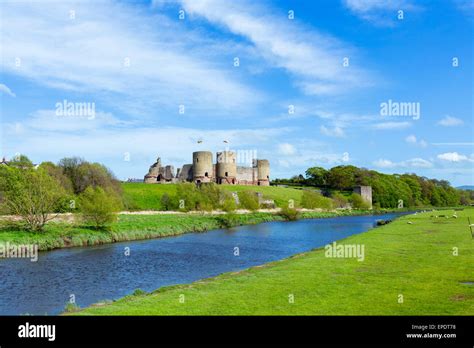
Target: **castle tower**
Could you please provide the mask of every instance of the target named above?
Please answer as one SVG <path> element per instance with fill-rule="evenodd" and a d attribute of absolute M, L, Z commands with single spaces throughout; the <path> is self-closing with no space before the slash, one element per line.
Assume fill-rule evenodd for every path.
<path fill-rule="evenodd" d="M 223 151 L 221 152 L 217 152 L 216 177 L 218 184 L 237 184 L 237 173 L 236 156 L 235 152 L 229 151 Z"/>
<path fill-rule="evenodd" d="M 198 183 L 213 182 L 213 170 L 212 157 L 212 153 L 208 151 L 199 151 L 197 152 L 193 152 L 193 168 L 192 166 L 193 174 L 193 182 Z"/>
<path fill-rule="evenodd" d="M 261 160 L 257 160 L 257 184 L 260 186 L 269 186 L 270 184 L 270 177 L 269 179 L 270 173 L 270 165 L 268 160 L 263 159 Z"/>

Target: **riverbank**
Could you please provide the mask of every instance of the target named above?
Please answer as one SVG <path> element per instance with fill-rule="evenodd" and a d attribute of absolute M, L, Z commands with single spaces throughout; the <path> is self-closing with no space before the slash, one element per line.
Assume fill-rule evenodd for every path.
<path fill-rule="evenodd" d="M 237 214 L 179 213 L 168 214 L 135 212 L 119 214 L 118 221 L 112 225 L 110 231 L 97 230 L 82 226 L 74 222 L 67 214 L 64 220 L 52 221 L 47 224 L 42 232 L 33 232 L 21 230 L 14 226 L 4 226 L 0 231 L 0 243 L 6 243 L 18 245 L 31 244 L 37 244 L 39 250 L 43 251 L 61 248 L 99 245 L 110 243 L 173 236 L 193 232 L 202 232 L 214 229 L 236 226 L 255 224 L 272 221 L 283 221 L 283 217 L 274 212 L 250 212 Z M 311 211 L 306 210 L 300 213 L 300 218 L 322 218 L 342 216 L 370 214 L 369 211 L 348 210 L 333 212 Z"/>
<path fill-rule="evenodd" d="M 321 248 L 286 259 L 234 273 L 227 273 L 217 277 L 203 280 L 190 284 L 161 288 L 149 294 L 138 293 L 108 304 L 101 303 L 75 313 L 79 315 L 474 315 L 474 269 L 474 244 L 468 224 L 468 217 L 474 222 L 474 209 L 468 208 L 462 211 L 446 210 L 440 212 L 436 211 L 402 217 L 387 225 L 345 239 L 337 244 L 351 244 L 364 246 L 365 254 L 363 262 L 353 258 L 330 258 L 325 256 L 325 250 Z"/>

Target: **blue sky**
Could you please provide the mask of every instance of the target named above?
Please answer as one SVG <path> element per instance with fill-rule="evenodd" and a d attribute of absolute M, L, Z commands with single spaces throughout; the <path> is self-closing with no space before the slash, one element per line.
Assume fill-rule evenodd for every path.
<path fill-rule="evenodd" d="M 301 173 L 310 166 L 330 167 L 342 164 L 351 164 L 388 173 L 412 172 L 429 177 L 449 180 L 453 185 L 474 184 L 473 71 L 473 40 L 474 6 L 472 1 L 453 0 L 416 2 L 409 0 L 248 1 L 196 0 L 104 1 L 7 1 L 1 3 L 1 155 L 10 158 L 18 153 L 26 154 L 36 163 L 74 155 L 106 164 L 119 178 L 142 177 L 158 155 L 163 162 L 180 166 L 191 161 L 191 152 L 195 150 L 219 151 L 227 147 L 238 152 L 256 151 L 258 157 L 270 159 L 273 177 L 287 177 Z M 57 104 L 64 101 L 94 105 L 94 115 L 58 114 Z M 414 103 L 401 115 L 381 113 L 381 103 Z"/>

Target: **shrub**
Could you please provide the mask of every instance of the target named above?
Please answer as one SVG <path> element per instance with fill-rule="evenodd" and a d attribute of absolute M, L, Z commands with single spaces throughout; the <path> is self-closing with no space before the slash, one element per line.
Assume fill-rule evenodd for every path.
<path fill-rule="evenodd" d="M 370 208 L 370 207 L 369 203 L 364 200 L 363 199 L 360 194 L 354 193 L 350 196 L 350 201 L 352 205 L 352 208 L 357 209 L 361 209 L 365 210 Z"/>
<path fill-rule="evenodd" d="M 333 204 L 331 199 L 328 198 L 323 196 L 319 193 L 314 191 L 306 190 L 304 190 L 302 195 L 301 202 L 301 206 L 308 209 L 313 209 L 318 208 L 325 209 L 329 210 L 333 208 Z"/>
<path fill-rule="evenodd" d="M 59 209 L 67 194 L 62 187 L 55 179 L 48 175 L 44 169 L 40 168 L 36 169 L 20 168 L 12 166 L 7 168 L 2 168 L 0 184 L 0 200 L 3 207 L 2 210 L 14 215 L 20 216 L 27 229 L 33 231 L 41 231 L 46 223 L 50 220 L 54 219 L 57 215 L 51 214 Z"/>
<path fill-rule="evenodd" d="M 240 224 L 240 219 L 238 215 L 234 213 L 229 213 L 221 215 L 220 215 L 217 219 L 222 226 L 228 228 L 236 226 Z"/>
<path fill-rule="evenodd" d="M 242 191 L 238 193 L 238 194 L 240 206 L 244 209 L 247 209 L 253 211 L 257 210 L 259 207 L 259 203 L 258 198 L 255 192 L 249 191 Z"/>
<path fill-rule="evenodd" d="M 164 193 L 161 197 L 160 201 L 161 205 L 161 209 L 167 211 L 173 210 L 177 208 L 176 201 L 176 199 L 173 199 L 168 193 Z"/>
<path fill-rule="evenodd" d="M 236 210 L 237 209 L 237 205 L 234 198 L 230 193 L 228 196 L 227 194 L 223 201 L 222 206 L 222 210 L 226 211 L 227 212 L 232 212 Z"/>
<path fill-rule="evenodd" d="M 290 221 L 294 221 L 298 219 L 299 217 L 299 213 L 295 208 L 291 208 L 284 206 L 286 207 L 281 208 L 279 215 L 283 217 L 285 220 Z"/>
<path fill-rule="evenodd" d="M 335 207 L 338 208 L 344 208 L 348 204 L 348 200 L 345 196 L 340 193 L 334 193 L 332 196 L 333 202 Z"/>
<path fill-rule="evenodd" d="M 116 221 L 117 217 L 116 213 L 121 209 L 121 201 L 115 196 L 113 192 L 107 192 L 100 187 L 88 187 L 79 197 L 80 210 L 82 215 L 83 221 L 87 224 L 92 225 L 96 228 L 101 229 L 105 228 L 112 223 Z"/>

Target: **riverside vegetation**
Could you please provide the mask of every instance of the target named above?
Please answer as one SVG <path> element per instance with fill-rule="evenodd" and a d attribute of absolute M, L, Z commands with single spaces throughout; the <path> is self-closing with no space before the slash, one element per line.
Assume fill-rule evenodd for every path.
<path fill-rule="evenodd" d="M 136 183 L 120 183 L 109 169 L 98 163 L 91 163 L 79 158 L 65 158 L 57 163 L 44 162 L 35 168 L 27 156 L 21 156 L 0 167 L 0 215 L 0 242 L 23 243 L 38 243 L 41 250 L 72 246 L 82 246 L 136 239 L 151 238 L 182 233 L 283 219 L 312 218 L 352 214 L 369 213 L 367 205 L 360 196 L 343 190 L 353 183 L 365 183 L 367 176 L 349 166 L 336 167 L 326 172 L 313 168 L 307 169 L 307 181 L 321 184 L 319 189 L 312 186 L 304 187 L 270 187 L 205 184 L 198 186 L 191 183 L 152 185 Z M 407 197 L 408 207 L 416 207 L 427 202 L 426 197 L 444 196 L 442 201 L 432 201 L 444 205 L 449 203 L 460 204 L 464 196 L 445 182 L 426 181 L 423 177 L 420 190 L 412 176 L 393 177 L 404 187 L 412 187 L 412 197 Z M 390 191 L 380 194 L 380 189 L 376 189 L 374 196 L 376 210 L 395 208 L 390 202 L 395 202 L 396 193 Z M 122 210 L 134 211 L 147 210 L 182 212 L 173 216 L 159 215 L 133 215 L 117 214 Z M 264 199 L 273 200 L 280 211 L 263 213 L 257 211 L 261 207 L 256 192 L 260 192 Z M 186 212 L 216 213 L 220 211 L 227 214 L 221 215 L 185 215 Z M 246 210 L 248 215 L 234 213 L 237 209 Z M 300 213 L 299 208 L 318 210 Z M 354 210 L 335 210 L 350 206 Z M 237 192 L 238 204 L 231 192 Z M 342 190 L 334 190 L 336 186 Z"/>

